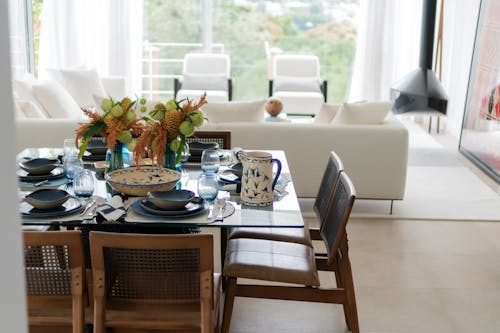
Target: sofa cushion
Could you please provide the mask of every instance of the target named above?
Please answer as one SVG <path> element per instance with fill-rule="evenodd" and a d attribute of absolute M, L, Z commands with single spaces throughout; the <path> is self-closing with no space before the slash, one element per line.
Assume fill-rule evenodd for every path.
<path fill-rule="evenodd" d="M 48 113 L 34 95 L 33 90 L 33 85 L 38 82 L 36 78 L 31 74 L 27 73 L 22 79 L 13 80 L 13 90 L 16 97 L 20 100 L 29 101 L 36 105 L 38 109 L 42 111 L 45 117 L 48 117 Z"/>
<path fill-rule="evenodd" d="M 194 74 L 184 73 L 182 80 L 182 89 L 187 90 L 219 90 L 228 91 L 228 83 L 226 75 L 214 74 Z"/>
<path fill-rule="evenodd" d="M 264 110 L 264 106 L 266 102 L 266 99 L 238 102 L 212 103 L 208 103 L 201 108 L 207 118 L 209 123 L 234 122 L 264 122 L 265 115 Z"/>
<path fill-rule="evenodd" d="M 386 116 L 393 106 L 393 102 L 387 102 L 382 102 L 348 103 L 343 103 L 341 108 L 333 119 L 331 124 L 383 124 Z"/>
<path fill-rule="evenodd" d="M 95 106 L 92 96 L 93 94 L 101 96 L 108 96 L 95 69 L 61 69 L 60 73 L 64 86 L 77 103 L 78 105 L 83 107 L 88 106 Z"/>
<path fill-rule="evenodd" d="M 321 82 L 320 79 L 313 77 L 303 77 L 289 76 L 277 75 L 273 80 L 273 91 L 279 91 L 316 92 L 321 92 L 320 86 Z"/>
<path fill-rule="evenodd" d="M 71 96 L 61 85 L 56 82 L 50 81 L 43 81 L 33 85 L 33 94 L 47 112 L 50 118 L 82 118 L 82 113 L 80 108 Z"/>
<path fill-rule="evenodd" d="M 337 113 L 341 105 L 337 104 L 330 104 L 324 103 L 321 108 L 319 112 L 317 113 L 313 119 L 313 123 L 319 124 L 326 124 L 331 122 Z"/>
<path fill-rule="evenodd" d="M 18 100 L 14 102 L 17 106 L 18 110 L 17 114 L 22 114 L 23 117 L 28 118 L 47 118 L 47 115 L 44 110 L 43 110 L 36 104 L 31 101 L 23 100 Z"/>

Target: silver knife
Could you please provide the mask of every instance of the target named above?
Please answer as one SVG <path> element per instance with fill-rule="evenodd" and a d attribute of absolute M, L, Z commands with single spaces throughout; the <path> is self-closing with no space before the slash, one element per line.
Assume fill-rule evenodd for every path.
<path fill-rule="evenodd" d="M 38 187 L 49 182 L 49 180 L 45 180 L 38 182 L 32 185 L 35 187 Z"/>

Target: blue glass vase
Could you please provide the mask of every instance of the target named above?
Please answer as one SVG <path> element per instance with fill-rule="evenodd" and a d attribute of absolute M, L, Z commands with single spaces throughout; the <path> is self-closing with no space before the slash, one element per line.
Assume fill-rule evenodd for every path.
<path fill-rule="evenodd" d="M 171 149 L 170 150 L 170 145 L 167 141 L 165 152 L 163 156 L 163 160 L 162 167 L 178 171 L 182 174 L 182 170 L 180 160 L 178 163 L 176 162 L 177 156 L 177 152 L 176 152 Z M 181 189 L 182 185 L 181 181 L 180 181 L 176 184 L 175 189 Z"/>
<path fill-rule="evenodd" d="M 112 149 L 108 149 L 106 153 L 106 165 L 105 174 L 115 170 L 120 169 L 126 168 L 130 166 L 130 154 L 126 147 L 124 143 L 117 141 Z"/>

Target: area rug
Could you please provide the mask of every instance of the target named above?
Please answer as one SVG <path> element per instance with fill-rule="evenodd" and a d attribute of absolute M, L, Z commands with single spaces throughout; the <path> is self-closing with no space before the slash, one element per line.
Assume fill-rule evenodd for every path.
<path fill-rule="evenodd" d="M 410 120 L 402 120 L 409 130 L 410 135 L 409 156 L 406 188 L 404 200 L 394 201 L 392 214 L 390 214 L 390 201 L 378 200 L 356 200 L 351 217 L 357 218 L 412 219 L 439 220 L 488 221 L 495 221 L 500 222 L 500 193 L 488 186 L 467 167 L 459 158 L 456 151 L 448 151 L 417 124 Z M 310 203 L 301 202 L 301 206 L 305 208 L 304 216 L 308 217 L 312 213 L 309 209 Z"/>

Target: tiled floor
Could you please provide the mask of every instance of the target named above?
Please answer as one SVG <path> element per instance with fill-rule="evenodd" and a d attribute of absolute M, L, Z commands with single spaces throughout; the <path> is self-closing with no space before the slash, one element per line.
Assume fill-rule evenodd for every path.
<path fill-rule="evenodd" d="M 455 333 L 500 332 L 500 223 L 488 222 L 387 220 L 350 219 L 348 226 L 350 253 L 355 285 L 361 331 L 367 333 L 383 332 L 420 333 L 426 332 Z M 336 305 L 236 298 L 231 332 L 347 332 L 341 305 Z M 452 139 L 440 136 L 437 140 L 450 146 L 452 151 L 457 148 Z M 484 182 L 498 190 L 498 185 L 479 173 Z M 322 284 L 333 285 L 332 279 L 322 274 Z"/>
<path fill-rule="evenodd" d="M 351 258 L 357 298 L 359 319 L 362 332 L 441 332 L 500 332 L 500 224 L 495 223 L 416 221 L 392 220 L 351 220 L 348 227 Z M 347 332 L 341 306 L 335 305 L 236 298 L 231 332 Z M 332 285 L 332 279 L 322 274 L 322 284 Z"/>

